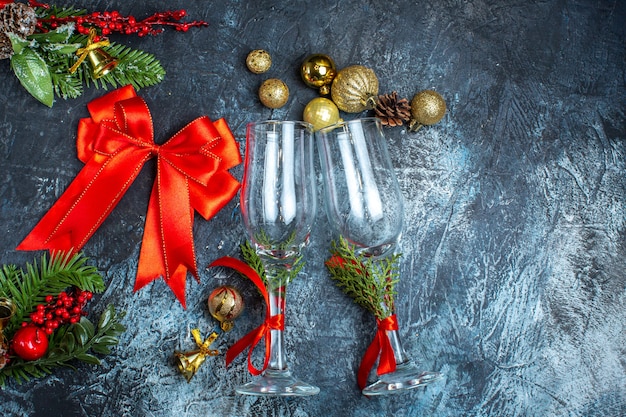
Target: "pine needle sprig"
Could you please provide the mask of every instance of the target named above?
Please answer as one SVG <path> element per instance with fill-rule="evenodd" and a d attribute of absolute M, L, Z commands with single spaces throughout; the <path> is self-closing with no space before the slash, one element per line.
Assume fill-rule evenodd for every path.
<path fill-rule="evenodd" d="M 51 254 L 50 260 L 44 253 L 39 262 L 35 261 L 27 264 L 25 269 L 20 269 L 13 265 L 5 265 L 0 271 L 0 295 L 10 298 L 16 306 L 16 312 L 5 330 L 5 334 L 11 334 L 25 321 L 30 321 L 29 315 L 37 305 L 44 303 L 46 296 L 59 293 L 70 287 L 77 287 L 84 291 L 98 293 L 103 291 L 105 287 L 103 279 L 95 267 L 87 264 L 88 258 L 81 254 L 75 254 L 59 252 Z"/>
<path fill-rule="evenodd" d="M 243 260 L 257 272 L 267 287 L 275 289 L 289 284 L 302 270 L 305 264 L 301 255 L 298 255 L 288 269 L 279 269 L 276 276 L 272 277 L 271 282 L 268 282 L 268 277 L 266 273 L 266 270 L 261 258 L 247 239 L 240 246 L 242 254 Z"/>
<path fill-rule="evenodd" d="M 399 280 L 398 263 L 400 255 L 396 254 L 386 258 L 377 260 L 357 253 L 354 246 L 349 243 L 341 236 L 338 242 L 333 241 L 331 245 L 331 258 L 325 263 L 335 284 L 357 304 L 369 311 L 381 320 L 394 313 L 395 286 Z"/>

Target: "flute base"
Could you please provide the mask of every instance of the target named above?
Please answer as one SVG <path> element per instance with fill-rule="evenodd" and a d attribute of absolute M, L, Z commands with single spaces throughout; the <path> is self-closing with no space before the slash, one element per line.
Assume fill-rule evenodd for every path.
<path fill-rule="evenodd" d="M 428 385 L 441 379 L 444 375 L 438 372 L 424 371 L 419 370 L 411 360 L 397 365 L 395 371 L 387 374 L 380 375 L 377 381 L 367 386 L 362 390 L 362 394 L 368 396 L 386 395 L 391 394 L 400 393 L 404 391 Z"/>
<path fill-rule="evenodd" d="M 310 396 L 318 394 L 320 390 L 319 388 L 299 380 L 292 375 L 290 371 L 286 370 L 266 370 L 261 378 L 243 385 L 236 388 L 237 393 L 246 395 L 269 396 Z"/>

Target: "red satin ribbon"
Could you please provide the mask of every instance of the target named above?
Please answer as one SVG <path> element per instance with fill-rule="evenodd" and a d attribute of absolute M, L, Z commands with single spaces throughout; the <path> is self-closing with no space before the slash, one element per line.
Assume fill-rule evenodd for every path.
<path fill-rule="evenodd" d="M 357 380 L 358 384 L 361 389 L 365 388 L 369 374 L 377 359 L 380 357 L 377 369 L 377 374 L 381 375 L 395 371 L 396 365 L 395 356 L 386 332 L 392 330 L 398 330 L 397 318 L 394 314 L 382 320 L 377 319 L 377 325 L 378 329 L 374 339 L 366 351 L 361 361 L 357 376 Z"/>
<path fill-rule="evenodd" d="M 255 270 L 245 263 L 235 258 L 229 257 L 222 257 L 210 264 L 210 267 L 221 266 L 230 267 L 248 278 L 254 283 L 261 293 L 265 300 L 266 306 L 266 317 L 264 322 L 259 326 L 247 334 L 229 348 L 226 354 L 226 367 L 247 347 L 250 347 L 248 354 L 248 370 L 253 375 L 260 375 L 267 367 L 270 358 L 271 330 L 284 330 L 284 314 L 278 314 L 270 317 L 269 295 L 261 278 Z M 265 337 L 265 353 L 263 367 L 258 370 L 252 363 L 252 354 L 256 346 Z"/>
<path fill-rule="evenodd" d="M 203 116 L 188 124 L 163 145 L 154 144 L 152 117 L 146 104 L 130 85 L 111 92 L 89 103 L 88 107 L 91 117 L 81 120 L 78 127 L 77 148 L 78 158 L 86 164 L 63 194 L 19 246 L 17 250 L 33 250 L 44 249 L 76 252 L 81 249 L 115 207 L 139 173 L 145 162 L 153 157 L 157 157 L 157 176 L 151 194 L 147 213 L 134 290 L 138 290 L 159 277 L 163 278 L 185 308 L 186 275 L 188 270 L 199 280 L 195 258 L 193 235 L 194 210 L 208 220 L 233 198 L 241 185 L 227 170 L 242 162 L 238 146 L 224 119 L 213 122 Z"/>

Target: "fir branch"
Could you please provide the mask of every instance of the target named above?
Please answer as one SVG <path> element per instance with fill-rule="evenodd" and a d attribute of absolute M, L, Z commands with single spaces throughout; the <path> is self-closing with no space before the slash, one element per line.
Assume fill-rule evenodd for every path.
<path fill-rule="evenodd" d="M 333 241 L 331 245 L 331 258 L 325 262 L 331 276 L 337 286 L 357 304 L 369 311 L 381 320 L 394 313 L 395 285 L 398 281 L 398 262 L 400 255 L 395 254 L 384 259 L 378 260 L 357 253 L 354 246 L 350 244 L 341 236 L 338 242 Z"/>
<path fill-rule="evenodd" d="M 110 353 L 110 347 L 119 344 L 118 337 L 125 331 L 125 327 L 120 323 L 120 319 L 124 317 L 124 314 L 117 314 L 113 305 L 109 305 L 101 315 L 97 327 L 91 321 L 83 317 L 80 322 L 60 328 L 50 336 L 48 351 L 43 358 L 33 361 L 26 361 L 16 357 L 12 357 L 8 365 L 0 371 L 0 387 L 5 385 L 7 379 L 13 379 L 19 384 L 34 378 L 39 378 L 51 373 L 54 368 L 65 366 L 75 369 L 71 362 L 77 360 L 91 364 L 100 364 L 100 359 L 92 353 L 105 354 Z"/>
<path fill-rule="evenodd" d="M 60 293 L 70 287 L 77 287 L 82 290 L 97 293 L 103 291 L 105 287 L 103 279 L 95 267 L 86 264 L 88 258 L 80 254 L 58 252 L 52 254 L 49 261 L 45 253 L 38 264 L 36 260 L 31 264 L 27 264 L 25 269 L 19 269 L 14 266 L 4 266 L 0 272 L 0 294 L 11 299 L 16 306 L 16 312 L 5 330 L 5 335 L 10 335 L 20 326 L 22 322 L 30 320 L 29 315 L 37 304 L 43 303 L 47 295 Z"/>
<path fill-rule="evenodd" d="M 305 264 L 302 260 L 304 258 L 300 255 L 296 256 L 294 261 L 288 268 L 282 269 L 278 269 L 275 276 L 270 280 L 273 282 L 268 282 L 265 266 L 261 258 L 251 244 L 246 240 L 240 246 L 242 253 L 243 260 L 258 273 L 267 287 L 272 288 L 277 288 L 289 284 L 292 280 L 296 278 L 303 268 Z"/>

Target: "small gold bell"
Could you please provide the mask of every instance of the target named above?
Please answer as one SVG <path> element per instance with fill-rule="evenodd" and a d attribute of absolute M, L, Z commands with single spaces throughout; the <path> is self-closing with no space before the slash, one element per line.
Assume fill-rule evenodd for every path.
<path fill-rule="evenodd" d="M 87 58 L 90 62 L 93 74 L 94 79 L 97 79 L 107 74 L 113 70 L 117 65 L 117 60 L 108 53 L 101 48 L 97 48 L 88 52 Z"/>
<path fill-rule="evenodd" d="M 15 305 L 10 298 L 0 297 L 0 335 L 2 335 L 3 330 L 8 324 L 8 323 L 15 313 L 16 309 Z"/>
<path fill-rule="evenodd" d="M 193 329 L 191 333 L 198 347 L 198 349 L 186 352 L 175 351 L 174 354 L 177 366 L 179 370 L 189 383 L 200 367 L 205 361 L 208 356 L 217 356 L 219 352 L 208 347 L 217 339 L 218 334 L 214 332 L 211 333 L 203 343 L 198 329 Z"/>
<path fill-rule="evenodd" d="M 175 351 L 175 356 L 178 368 L 181 373 L 185 378 L 189 382 L 195 374 L 206 358 L 206 355 L 201 354 L 200 350 L 195 350 L 188 352 L 183 352 Z"/>
<path fill-rule="evenodd" d="M 9 346 L 7 341 L 3 333 L 3 329 L 4 330 L 15 313 L 16 307 L 14 303 L 8 298 L 0 297 L 0 369 L 4 368 L 8 361 L 8 356 Z"/>

